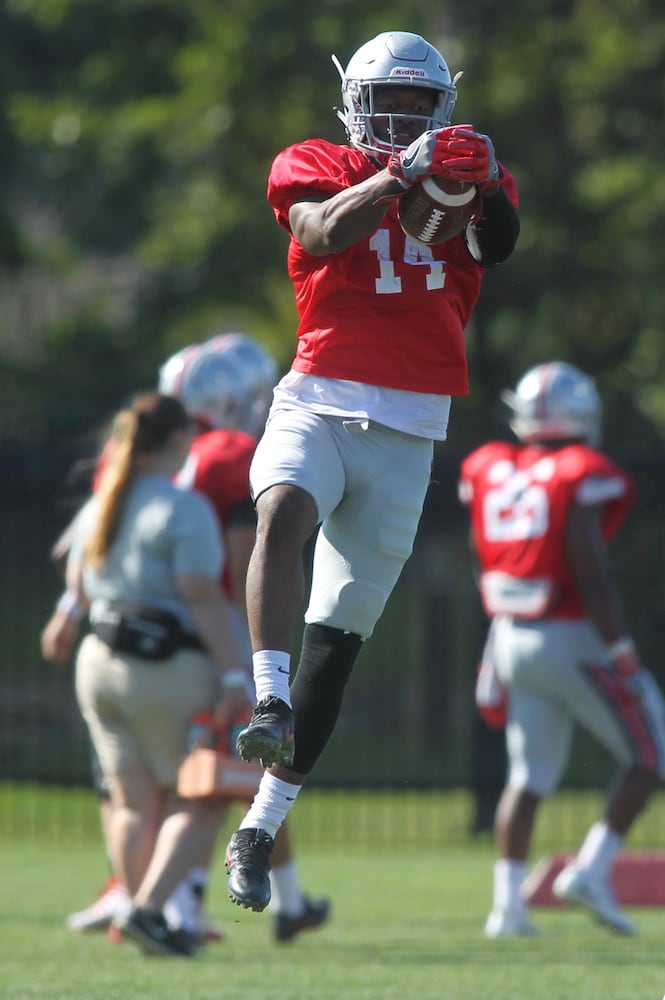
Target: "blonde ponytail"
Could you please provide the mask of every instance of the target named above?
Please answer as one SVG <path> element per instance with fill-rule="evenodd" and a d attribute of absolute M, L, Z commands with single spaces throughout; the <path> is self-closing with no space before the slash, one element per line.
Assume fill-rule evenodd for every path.
<path fill-rule="evenodd" d="M 172 434 L 187 427 L 189 419 L 183 406 L 177 399 L 157 393 L 145 393 L 136 397 L 130 407 L 119 412 L 113 422 L 111 436 L 112 446 L 108 463 L 103 473 L 98 491 L 99 503 L 97 520 L 85 547 L 85 561 L 97 567 L 105 562 L 116 535 L 127 496 L 141 465 L 141 457 L 157 451 L 164 447 Z"/>
<path fill-rule="evenodd" d="M 136 473 L 136 444 L 138 435 L 139 417 L 138 412 L 128 409 L 119 412 L 113 423 L 112 434 L 113 446 L 108 463 L 103 473 L 98 491 L 99 503 L 97 521 L 85 549 L 86 561 L 92 565 L 98 566 L 104 563 L 116 533 L 125 499 Z"/>

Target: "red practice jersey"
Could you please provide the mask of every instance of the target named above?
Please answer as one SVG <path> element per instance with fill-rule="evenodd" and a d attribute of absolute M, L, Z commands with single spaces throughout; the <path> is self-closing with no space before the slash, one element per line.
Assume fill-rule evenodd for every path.
<path fill-rule="evenodd" d="M 471 525 L 481 569 L 481 595 L 486 613 L 490 616 L 505 614 L 520 618 L 585 618 L 579 594 L 564 559 L 564 532 L 570 509 L 574 503 L 603 505 L 603 535 L 608 542 L 621 525 L 634 499 L 634 482 L 604 454 L 581 443 L 554 448 L 494 442 L 480 447 L 465 459 L 461 467 L 460 498 L 470 509 Z"/>
<path fill-rule="evenodd" d="M 472 259 L 461 234 L 442 244 L 427 246 L 406 236 L 398 223 L 396 198 L 376 231 L 341 253 L 312 257 L 291 237 L 288 253 L 288 271 L 294 287 L 299 322 L 297 352 L 292 368 L 304 373 L 426 393 L 457 395 L 469 392 L 464 330 L 479 294 L 484 269 Z M 333 195 L 374 175 L 379 169 L 359 150 L 314 138 L 284 149 L 274 160 L 268 182 L 268 198 L 279 224 L 289 231 L 288 214 L 294 202 L 316 195 Z M 503 168 L 503 184 L 511 201 L 517 206 L 517 188 L 510 174 Z"/>
<path fill-rule="evenodd" d="M 184 466 L 175 478 L 178 485 L 199 491 L 207 497 L 215 509 L 224 535 L 227 533 L 229 516 L 234 507 L 250 500 L 249 469 L 257 444 L 256 438 L 240 430 L 216 429 L 203 433 L 194 439 Z M 234 598 L 228 571 L 224 571 L 223 578 L 224 588 L 230 598 Z"/>

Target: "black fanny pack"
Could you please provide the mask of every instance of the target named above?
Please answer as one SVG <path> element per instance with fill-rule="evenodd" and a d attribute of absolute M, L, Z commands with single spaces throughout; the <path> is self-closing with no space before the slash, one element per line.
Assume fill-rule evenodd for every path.
<path fill-rule="evenodd" d="M 126 653 L 147 660 L 165 660 L 181 649 L 204 650 L 204 646 L 196 636 L 183 630 L 178 617 L 173 613 L 166 610 L 131 602 L 115 602 L 107 607 L 91 624 L 91 630 L 115 652 Z"/>

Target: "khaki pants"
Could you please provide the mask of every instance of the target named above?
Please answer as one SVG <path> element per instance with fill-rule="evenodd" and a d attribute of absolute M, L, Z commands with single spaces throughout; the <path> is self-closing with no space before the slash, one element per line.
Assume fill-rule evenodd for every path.
<path fill-rule="evenodd" d="M 76 693 L 80 709 L 88 727 L 104 773 L 118 773 L 142 763 L 150 770 L 159 786 L 165 788 L 175 788 L 178 768 L 187 751 L 187 734 L 193 717 L 197 712 L 212 709 L 219 697 L 218 670 L 212 659 L 201 651 L 182 650 L 166 661 L 147 661 L 124 654 L 114 654 L 104 642 L 91 633 L 82 642 L 76 661 Z"/>

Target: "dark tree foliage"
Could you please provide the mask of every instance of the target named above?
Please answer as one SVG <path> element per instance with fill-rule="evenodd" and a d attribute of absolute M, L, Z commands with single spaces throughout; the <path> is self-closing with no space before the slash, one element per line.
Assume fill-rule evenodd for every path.
<path fill-rule="evenodd" d="M 497 394 L 529 365 L 551 357 L 570 359 L 598 377 L 614 434 L 654 447 L 665 420 L 662 339 L 665 186 L 661 119 L 665 15 L 656 0 L 551 0 L 535 9 L 523 0 L 508 6 L 489 0 L 470 5 L 323 1 L 307 8 L 293 0 L 198 0 L 190 5 L 167 0 L 9 0 L 0 10 L 0 179 L 0 281 L 3 299 L 0 373 L 5 399 L 45 424 L 47 437 L 81 432 L 135 388 L 153 384 L 158 365 L 172 350 L 223 329 L 242 328 L 261 338 L 287 367 L 292 355 L 295 315 L 284 263 L 286 244 L 264 197 L 271 157 L 288 143 L 313 134 L 342 142 L 344 131 L 331 110 L 340 97 L 332 51 L 345 63 L 358 45 L 382 29 L 420 30 L 444 52 L 452 71 L 463 70 L 455 121 L 468 121 L 494 138 L 497 153 L 516 174 L 521 194 L 522 235 L 513 258 L 489 274 L 468 336 L 473 395 L 457 402 L 450 445 L 463 449 L 496 431 Z"/>

